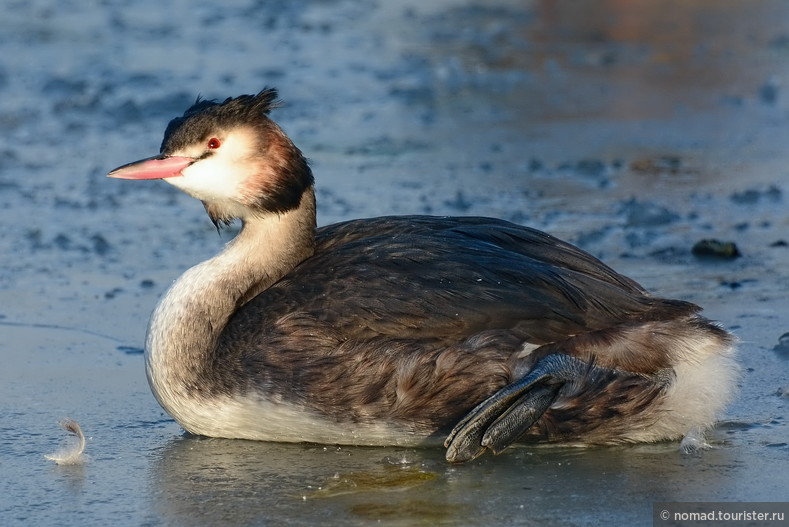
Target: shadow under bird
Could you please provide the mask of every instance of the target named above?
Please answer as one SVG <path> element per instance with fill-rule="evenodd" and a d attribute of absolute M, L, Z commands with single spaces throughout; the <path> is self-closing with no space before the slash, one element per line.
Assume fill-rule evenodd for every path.
<path fill-rule="evenodd" d="M 523 441 L 591 445 L 674 440 L 714 424 L 735 385 L 734 337 L 698 314 L 701 308 L 687 302 L 656 297 L 587 253 L 546 233 L 497 219 L 470 217 L 393 216 L 355 220 L 316 228 L 314 177 L 303 154 L 268 115 L 277 104 L 277 91 L 268 88 L 255 95 L 242 95 L 220 103 L 201 99 L 167 125 L 159 155 L 118 167 L 108 176 L 123 179 L 162 179 L 201 201 L 216 226 L 239 219 L 244 226 L 218 255 L 187 270 L 169 289 L 153 311 L 145 342 L 147 379 L 158 402 L 185 430 L 198 435 L 259 440 L 354 445 L 445 445 L 447 460 L 460 463 Z"/>

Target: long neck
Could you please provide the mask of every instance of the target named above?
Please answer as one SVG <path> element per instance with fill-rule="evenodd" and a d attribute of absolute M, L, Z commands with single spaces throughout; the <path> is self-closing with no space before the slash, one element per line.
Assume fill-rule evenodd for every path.
<path fill-rule="evenodd" d="M 311 187 L 304 194 L 298 208 L 282 213 L 247 219 L 238 235 L 218 255 L 189 269 L 171 287 L 155 309 L 150 322 L 146 343 L 146 364 L 149 382 L 154 393 L 162 406 L 177 418 L 179 402 L 217 391 L 216 378 L 210 374 L 216 342 L 230 318 L 239 307 L 274 283 L 313 253 L 315 230 L 315 198 Z"/>

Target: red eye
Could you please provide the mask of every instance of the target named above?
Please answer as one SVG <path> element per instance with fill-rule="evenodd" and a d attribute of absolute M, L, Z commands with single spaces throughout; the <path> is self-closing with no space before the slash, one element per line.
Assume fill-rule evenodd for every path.
<path fill-rule="evenodd" d="M 207 147 L 210 149 L 217 149 L 221 146 L 221 142 L 216 138 L 212 138 L 207 142 Z"/>

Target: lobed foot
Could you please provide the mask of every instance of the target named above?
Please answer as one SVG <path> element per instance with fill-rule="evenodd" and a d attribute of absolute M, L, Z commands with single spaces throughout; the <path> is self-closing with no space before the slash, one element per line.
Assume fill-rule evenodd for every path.
<path fill-rule="evenodd" d="M 446 458 L 449 462 L 456 463 L 472 460 L 482 454 L 487 447 L 496 455 L 512 444 L 535 423 L 552 404 L 564 384 L 587 374 L 591 366 L 581 360 L 562 354 L 553 354 L 541 359 L 526 376 L 506 386 L 472 409 L 454 428 L 445 441 L 444 445 L 447 449 Z"/>

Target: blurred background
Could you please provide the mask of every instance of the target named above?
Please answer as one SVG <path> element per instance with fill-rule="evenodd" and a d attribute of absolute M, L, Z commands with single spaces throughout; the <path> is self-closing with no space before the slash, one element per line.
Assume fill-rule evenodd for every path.
<path fill-rule="evenodd" d="M 789 477 L 786 411 L 789 393 L 788 255 L 789 5 L 780 0 L 636 0 L 236 1 L 7 1 L 0 19 L 0 467 L 0 513 L 13 524 L 130 524 L 314 524 L 317 520 L 427 524 L 650 523 L 653 501 L 782 501 Z M 116 166 L 157 153 L 165 125 L 200 96 L 213 100 L 258 91 L 267 85 L 278 88 L 284 105 L 272 115 L 310 159 L 316 176 L 320 223 L 387 214 L 486 215 L 534 226 L 574 242 L 657 293 L 694 301 L 741 338 L 742 389 L 712 439 L 716 448 L 698 457 L 681 456 L 675 444 L 592 450 L 524 449 L 459 467 L 447 467 L 440 451 L 330 448 L 185 438 L 154 401 L 145 382 L 141 351 L 147 319 L 159 295 L 184 269 L 217 252 L 233 230 L 217 234 L 199 203 L 161 182 L 124 182 L 104 178 Z M 80 467 L 56 467 L 42 458 L 64 439 L 56 421 L 67 415 L 83 424 L 92 461 Z M 740 253 L 699 258 L 691 248 L 707 238 L 734 243 Z"/>

